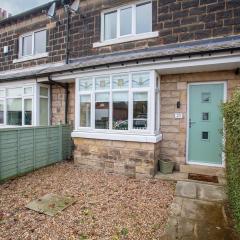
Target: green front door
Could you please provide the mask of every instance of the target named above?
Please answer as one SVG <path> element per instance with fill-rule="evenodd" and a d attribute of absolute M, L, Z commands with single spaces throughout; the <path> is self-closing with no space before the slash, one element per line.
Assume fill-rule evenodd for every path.
<path fill-rule="evenodd" d="M 202 164 L 211 165 L 222 165 L 222 150 L 223 138 L 222 134 L 223 124 L 223 119 L 221 113 L 220 106 L 223 101 L 224 97 L 224 86 L 223 82 L 218 84 L 196 84 L 189 86 L 189 121 L 188 152 L 188 163 Z"/>

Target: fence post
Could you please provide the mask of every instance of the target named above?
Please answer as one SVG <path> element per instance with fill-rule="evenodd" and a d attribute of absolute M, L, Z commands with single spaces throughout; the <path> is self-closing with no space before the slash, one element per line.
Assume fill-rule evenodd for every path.
<path fill-rule="evenodd" d="M 62 161 L 63 159 L 63 126 L 61 125 L 59 125 L 59 161 Z"/>
<path fill-rule="evenodd" d="M 2 179 L 3 181 L 2 177 L 1 168 L 2 163 L 1 165 L 2 161 L 2 151 L 1 147 L 2 149 L 1 144 L 1 135 L 0 137 L 0 183 Z M 1 134 L 1 131 L 0 133 Z"/>
<path fill-rule="evenodd" d="M 37 169 L 36 168 L 36 130 L 34 126 L 33 131 L 33 170 Z"/>
<path fill-rule="evenodd" d="M 18 128 L 17 130 L 17 174 L 15 175 L 19 175 L 19 162 L 20 148 L 20 133 L 19 135 L 20 130 Z"/>

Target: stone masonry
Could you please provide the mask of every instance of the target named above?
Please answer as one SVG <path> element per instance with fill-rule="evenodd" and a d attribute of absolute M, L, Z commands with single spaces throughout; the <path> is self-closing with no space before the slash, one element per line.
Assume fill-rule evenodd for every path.
<path fill-rule="evenodd" d="M 127 0 L 116 0 L 112 1 L 106 0 L 86 0 L 81 2 L 80 9 L 84 16 L 77 14 L 71 16 L 70 23 L 70 59 L 77 59 L 83 57 L 115 52 L 146 48 L 168 44 L 227 36 L 236 35 L 240 33 L 240 7 L 239 0 L 153 0 L 153 23 L 153 31 L 159 31 L 159 37 L 113 45 L 99 48 L 93 48 L 93 43 L 100 41 L 101 29 L 101 12 L 104 10 L 118 7 L 124 4 L 130 4 L 137 1 Z M 9 46 L 9 51 L 8 55 L 4 55 L 2 49 L 0 52 L 0 71 L 4 71 L 19 68 L 26 68 L 42 64 L 65 61 L 66 55 L 66 23 L 63 8 L 59 8 L 57 12 L 58 24 L 54 24 L 54 21 L 51 22 L 41 11 L 37 14 L 24 17 L 6 24 L 1 24 L 0 29 L 0 50 L 5 46 Z M 18 40 L 20 35 L 29 32 L 40 29 L 41 28 L 47 28 L 48 36 L 48 43 L 47 50 L 50 56 L 43 58 L 14 64 L 13 60 L 18 58 Z"/>
<path fill-rule="evenodd" d="M 130 177 L 150 177 L 154 176 L 157 170 L 157 166 L 160 152 L 159 143 L 155 144 L 151 143 L 129 142 L 119 141 L 97 140 L 91 139 L 75 138 L 74 141 L 75 146 L 74 159 L 75 164 L 82 168 L 104 169 L 104 171 L 112 173 L 123 174 Z"/>

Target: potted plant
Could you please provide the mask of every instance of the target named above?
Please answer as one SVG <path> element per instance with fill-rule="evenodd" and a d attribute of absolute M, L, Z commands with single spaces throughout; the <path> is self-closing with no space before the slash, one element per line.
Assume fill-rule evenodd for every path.
<path fill-rule="evenodd" d="M 173 171 L 175 163 L 172 161 L 168 159 L 160 159 L 159 161 L 160 171 L 161 173 L 166 174 L 171 174 Z"/>

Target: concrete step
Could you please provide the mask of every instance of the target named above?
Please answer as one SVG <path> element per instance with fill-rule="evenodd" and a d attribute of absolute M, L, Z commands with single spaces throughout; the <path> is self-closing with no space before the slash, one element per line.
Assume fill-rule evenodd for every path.
<path fill-rule="evenodd" d="M 197 165 L 180 165 L 180 172 L 183 173 L 188 173 L 199 174 L 208 175 L 212 176 L 225 177 L 225 168 L 217 167 L 213 167 Z"/>

